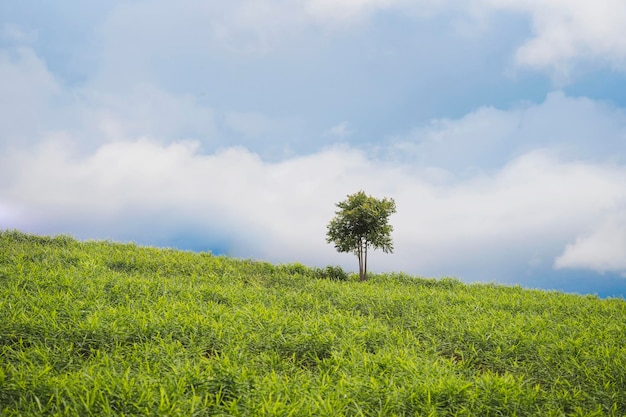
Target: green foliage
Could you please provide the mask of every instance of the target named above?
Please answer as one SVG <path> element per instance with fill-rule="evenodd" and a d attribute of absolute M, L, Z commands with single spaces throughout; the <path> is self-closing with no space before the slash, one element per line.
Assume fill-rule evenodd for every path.
<path fill-rule="evenodd" d="M 306 266 L 300 263 L 291 263 L 289 264 L 284 264 L 279 266 L 279 271 L 283 272 L 290 275 L 295 275 L 297 274 L 303 276 L 309 276 L 312 271 Z"/>
<path fill-rule="evenodd" d="M 346 281 L 349 279 L 349 275 L 339 266 L 327 266 L 324 268 L 311 268 L 299 263 L 291 263 L 289 264 L 283 264 L 279 266 L 277 270 L 282 273 L 292 276 L 296 275 L 304 277 L 342 281 Z"/>
<path fill-rule="evenodd" d="M 348 274 L 339 266 L 332 266 L 328 265 L 323 269 L 316 269 L 316 276 L 319 278 L 334 280 L 341 281 L 347 281 L 349 278 Z"/>
<path fill-rule="evenodd" d="M 37 237 L 14 231 L 0 233 L 0 416 L 99 416 L 103 415 L 168 416 L 230 415 L 235 416 L 367 416 L 371 415 L 504 416 L 626 416 L 626 302 L 622 299 L 605 299 L 487 284 L 466 285 L 455 279 L 424 279 L 400 273 L 375 274 L 365 283 L 331 278 L 335 267 L 316 269 L 299 264 L 279 265 L 196 253 L 105 242 L 79 242 L 67 237 Z"/>
<path fill-rule="evenodd" d="M 327 243 L 334 243 L 336 249 L 340 252 L 352 252 L 357 256 L 359 263 L 359 276 L 361 280 L 365 280 L 367 276 L 367 256 L 368 248 L 382 249 L 386 253 L 393 252 L 393 242 L 390 234 L 394 229 L 389 223 L 389 216 L 397 211 L 394 200 L 385 198 L 381 200 L 366 195 L 362 190 L 354 194 L 349 195 L 345 201 L 337 203 L 338 210 L 328 226 L 327 237 Z"/>

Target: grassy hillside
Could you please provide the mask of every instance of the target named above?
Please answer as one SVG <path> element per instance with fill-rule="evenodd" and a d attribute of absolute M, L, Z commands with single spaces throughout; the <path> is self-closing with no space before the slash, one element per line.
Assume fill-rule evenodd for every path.
<path fill-rule="evenodd" d="M 67 237 L 38 237 L 10 231 L 0 233 L 0 415 L 178 415 L 295 416 L 422 415 L 499 416 L 626 415 L 626 301 L 619 299 L 604 299 L 492 285 L 465 285 L 453 279 L 434 280 L 414 278 L 402 274 L 376 275 L 367 283 L 321 279 L 325 273 L 296 264 L 279 266 L 212 255 L 105 242 L 79 242 Z"/>

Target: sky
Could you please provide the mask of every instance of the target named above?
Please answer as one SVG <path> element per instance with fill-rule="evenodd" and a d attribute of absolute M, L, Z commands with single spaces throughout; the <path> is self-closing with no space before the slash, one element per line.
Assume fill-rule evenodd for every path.
<path fill-rule="evenodd" d="M 80 239 L 102 239 L 214 253 L 278 263 L 298 262 L 312 266 L 340 265 L 351 272 L 359 268 L 354 254 L 338 253 L 326 240 L 326 227 L 338 208 L 334 205 L 360 189 L 377 198 L 394 198 L 398 212 L 392 215 L 394 253 L 370 252 L 369 269 L 375 272 L 403 272 L 423 277 L 455 277 L 466 282 L 490 282 L 611 297 L 626 297 L 626 24 L 626 3 L 622 0 L 287 0 L 93 0 L 27 1 L 0 0 L 0 228 L 50 235 L 68 234 Z"/>

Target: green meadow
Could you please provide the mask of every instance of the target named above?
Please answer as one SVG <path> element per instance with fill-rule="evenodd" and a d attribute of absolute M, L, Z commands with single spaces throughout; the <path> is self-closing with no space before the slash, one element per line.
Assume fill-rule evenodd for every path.
<path fill-rule="evenodd" d="M 101 241 L 79 241 L 67 236 L 47 237 L 8 231 L 0 232 L 0 415 L 5 416 L 214 416 L 626 416 L 626 301 L 488 284 L 465 284 L 452 278 L 426 279 L 400 273 L 372 274 L 367 282 L 358 282 L 355 275 L 344 276 L 339 268 L 310 268 L 300 264 L 279 265 L 214 255 Z"/>

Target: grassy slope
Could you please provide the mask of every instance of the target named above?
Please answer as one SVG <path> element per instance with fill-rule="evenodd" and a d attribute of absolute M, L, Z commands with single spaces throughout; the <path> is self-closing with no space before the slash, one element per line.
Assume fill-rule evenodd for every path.
<path fill-rule="evenodd" d="M 401 274 L 374 276 L 368 283 L 330 281 L 312 278 L 312 271 L 300 265 L 273 266 L 269 264 L 194 253 L 101 242 L 79 242 L 67 237 L 38 237 L 15 232 L 0 232 L 0 414 L 5 415 L 314 415 L 538 415 L 626 415 L 626 301 L 490 285 L 467 285 L 448 279 L 439 281 L 413 278 Z"/>

